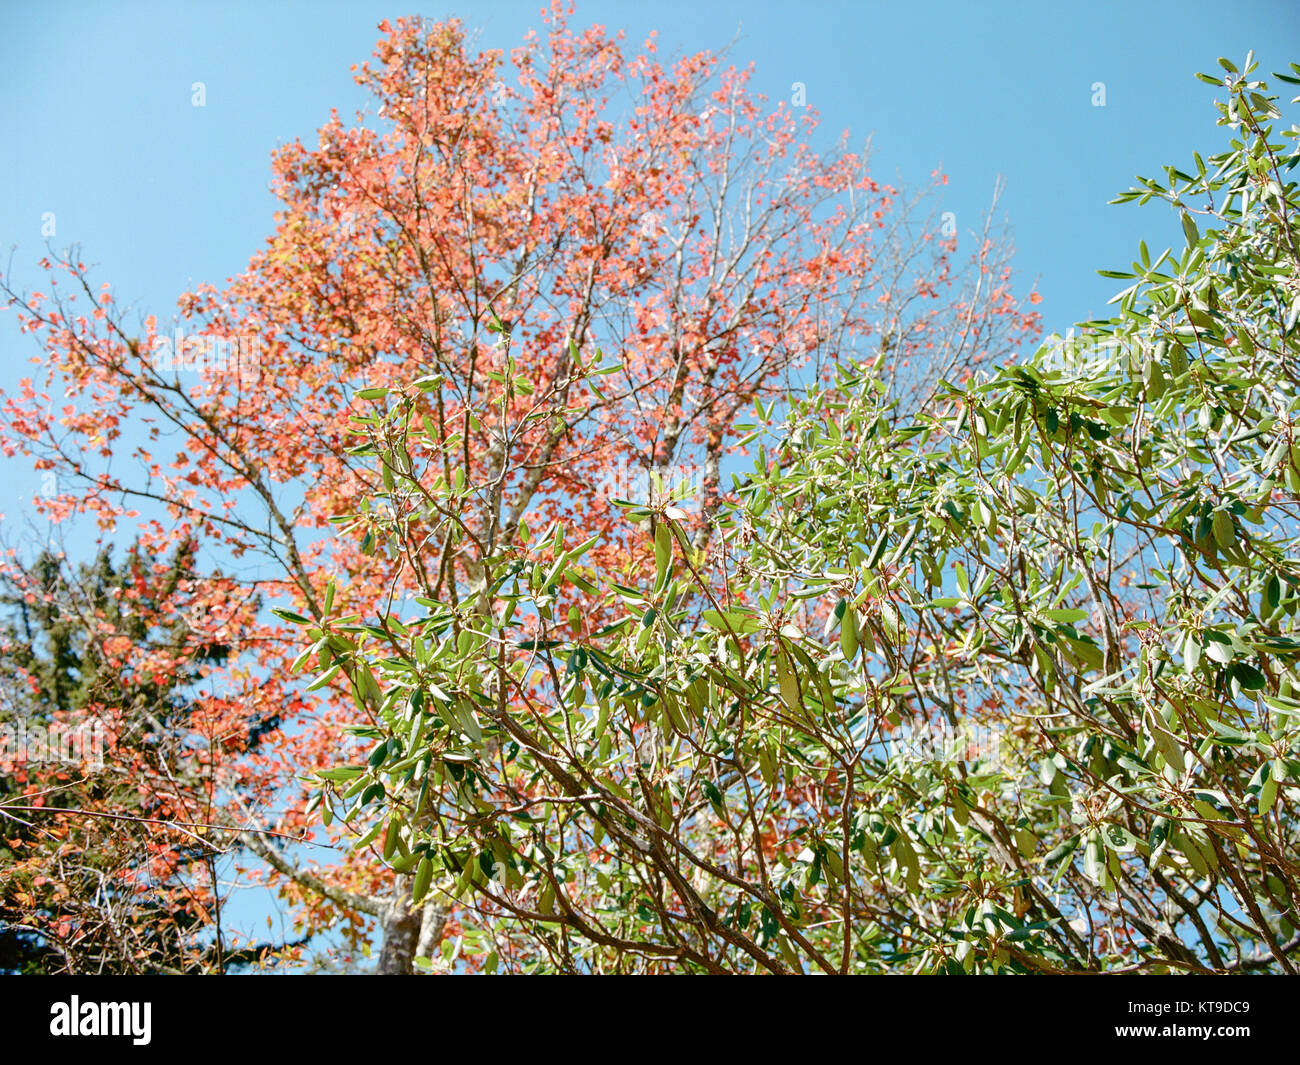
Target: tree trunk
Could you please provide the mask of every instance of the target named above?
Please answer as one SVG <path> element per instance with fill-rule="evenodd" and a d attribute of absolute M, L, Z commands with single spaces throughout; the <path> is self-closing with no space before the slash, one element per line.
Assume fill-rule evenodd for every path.
<path fill-rule="evenodd" d="M 418 941 L 417 956 L 432 958 L 441 941 L 447 918 L 447 912 L 442 906 L 435 904 L 431 899 L 423 904 L 421 927 Z"/>
<path fill-rule="evenodd" d="M 410 903 L 409 877 L 399 877 L 391 900 L 380 916 L 382 943 L 375 974 L 386 975 L 406 975 L 415 974 L 415 957 L 433 957 L 441 941 L 447 918 L 446 910 L 431 899 L 418 908 Z"/>
<path fill-rule="evenodd" d="M 408 878 L 398 876 L 391 900 L 381 915 L 382 941 L 376 973 L 382 975 L 409 975 L 414 973 L 414 965 L 422 923 L 422 911 L 411 906 Z"/>

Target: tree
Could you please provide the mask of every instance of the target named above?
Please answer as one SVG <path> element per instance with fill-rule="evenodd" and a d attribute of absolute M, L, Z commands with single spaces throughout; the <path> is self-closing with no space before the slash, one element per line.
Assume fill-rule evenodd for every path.
<path fill-rule="evenodd" d="M 625 506 L 640 562 L 609 566 L 599 548 L 611 535 L 579 510 L 544 534 L 493 546 L 474 599 L 453 596 L 450 582 L 426 581 L 416 610 L 307 622 L 323 677 L 348 677 L 371 712 L 365 757 L 320 773 L 322 809 L 365 830 L 392 869 L 413 874 L 413 897 L 458 898 L 467 909 L 464 964 L 487 971 L 792 972 L 1296 972 L 1300 778 L 1299 392 L 1300 189 L 1285 176 L 1300 154 L 1271 130 L 1280 113 L 1249 57 L 1242 71 L 1223 59 L 1221 120 L 1234 134 L 1229 149 L 1119 198 L 1168 201 L 1181 215 L 1186 244 L 1153 257 L 1143 242 L 1112 319 L 1085 324 L 1083 337 L 939 390 L 934 404 L 904 412 L 874 358 L 843 359 L 834 378 L 796 399 L 749 471 L 696 518 L 674 497 Z M 474 538 L 472 493 L 457 480 L 428 475 L 450 445 L 415 419 L 419 385 L 386 393 L 363 431 L 388 488 L 372 498 L 378 539 L 412 561 Z M 513 380 L 507 355 L 498 395 L 507 403 Z M 565 603 L 581 603 L 581 624 L 569 624 Z"/>
<path fill-rule="evenodd" d="M 377 106 L 350 126 L 335 115 L 312 148 L 296 142 L 276 154 L 274 187 L 283 204 L 267 246 L 225 289 L 202 288 L 181 301 L 183 331 L 169 336 L 153 316 L 131 329 L 111 291 L 97 291 L 76 254 L 50 261 L 51 293 L 9 294 L 45 348 L 44 378 L 5 403 L 6 449 L 21 449 L 71 488 L 45 503 L 54 519 L 88 512 L 110 529 L 142 508 L 150 550 L 188 536 L 290 618 L 390 614 L 419 593 L 458 604 L 485 603 L 492 562 L 562 515 L 607 532 L 592 549 L 596 564 L 634 574 L 644 563 L 628 535 L 610 522 L 606 495 L 631 494 L 617 483 L 666 467 L 699 483 L 703 519 L 720 507 L 723 464 L 739 448 L 738 418 L 758 404 L 765 422 L 793 388 L 821 379 L 855 345 L 887 352 L 899 386 L 922 404 L 935 380 L 935 351 L 956 367 L 1004 359 L 1038 323 L 1010 289 L 1007 241 L 988 228 L 966 266 L 925 213 L 930 201 L 875 183 L 857 153 L 813 151 L 814 114 L 770 105 L 747 88 L 747 73 L 706 52 L 661 64 L 652 38 L 636 56 L 600 27 L 574 32 L 558 3 L 512 55 L 471 51 L 460 23 L 384 22 L 374 61 L 356 72 Z M 233 638 L 226 677 L 213 689 L 257 718 L 283 709 L 283 728 L 240 771 L 261 774 L 264 805 L 224 813 L 299 910 L 307 933 L 345 921 L 358 945 L 374 919 L 383 924 L 382 969 L 405 972 L 458 925 L 439 904 L 411 910 L 408 886 L 362 851 L 326 869 L 268 830 L 311 841 L 344 837 L 306 818 L 297 777 L 334 766 L 343 729 L 375 715 L 367 680 L 359 707 L 337 673 L 309 709 L 288 667 L 300 650 L 287 626 L 266 615 Z M 405 511 L 407 550 L 379 549 L 386 520 L 385 481 L 354 448 L 353 427 L 377 424 L 370 405 L 393 388 L 411 397 L 406 409 L 439 465 L 419 471 L 430 509 Z M 604 618 L 575 600 L 564 604 L 576 632 L 595 632 Z M 49 408 L 56 389 L 76 398 L 56 417 Z M 702 550 L 715 523 L 701 519 L 691 531 Z M 323 535 L 343 515 L 350 540 Z M 67 272 L 75 291 L 64 296 L 57 274 Z M 339 576 L 327 606 L 325 572 Z M 389 463 L 407 472 L 410 450 Z"/>
<path fill-rule="evenodd" d="M 167 560 L 154 560 L 133 546 L 118 565 L 107 548 L 75 571 L 62 554 L 47 548 L 28 568 L 10 560 L 0 577 L 5 618 L 0 631 L 0 723 L 6 743 L 0 755 L 0 969 L 13 972 L 208 972 L 258 960 L 280 945 L 235 942 L 221 927 L 220 912 L 226 893 L 218 878 L 221 847 L 204 837 L 219 780 L 228 788 L 239 778 L 217 772 L 224 760 L 254 748 L 277 723 L 222 714 L 216 701 L 195 699 L 206 678 L 227 657 L 227 645 L 204 642 L 216 631 L 210 624 L 200 636 L 192 617 L 217 609 L 211 597 L 195 596 L 194 542 L 182 542 Z M 224 623 L 234 626 L 256 614 L 254 606 L 229 603 Z"/>

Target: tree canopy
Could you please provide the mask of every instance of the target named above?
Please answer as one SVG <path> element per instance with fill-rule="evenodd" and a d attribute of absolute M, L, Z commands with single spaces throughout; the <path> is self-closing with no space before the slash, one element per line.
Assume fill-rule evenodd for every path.
<path fill-rule="evenodd" d="M 1296 972 L 1300 774 L 1300 381 L 1300 233 L 1296 133 L 1250 58 L 1210 76 L 1228 146 L 1139 182 L 1116 203 L 1164 201 L 1182 225 L 1179 244 L 1102 273 L 1120 283 L 1111 315 L 1042 342 L 1035 293 L 1019 293 L 993 209 L 969 256 L 935 222 L 938 187 L 911 192 L 880 182 L 846 140 L 815 151 L 816 113 L 765 100 L 722 52 L 661 59 L 653 36 L 636 49 L 599 27 L 577 31 L 558 2 L 513 52 L 476 51 L 459 21 L 385 21 L 372 60 L 354 71 L 371 105 L 274 155 L 274 230 L 240 275 L 185 295 L 171 329 L 95 282 L 76 249 L 44 260 L 48 291 L 4 290 L 42 349 L 37 373 L 0 407 L 0 446 L 48 474 L 43 516 L 95 521 L 105 542 L 135 523 L 130 549 L 78 566 L 51 553 L 4 568 L 4 724 L 104 723 L 107 766 L 0 760 L 2 966 L 30 970 L 210 971 L 291 954 L 330 931 L 345 965 L 377 946 L 379 972 L 863 973 Z M 271 944 L 226 937 L 221 878 L 237 871 L 271 887 L 294 915 L 296 932 Z"/>
<path fill-rule="evenodd" d="M 938 189 L 903 190 L 873 178 L 865 155 L 836 140 L 817 151 L 816 112 L 765 100 L 724 53 L 661 58 L 653 36 L 636 49 L 603 28 L 575 29 L 558 3 L 510 54 L 475 48 L 459 21 L 385 21 L 373 58 L 354 72 L 370 103 L 351 121 L 335 114 L 311 143 L 290 142 L 272 160 L 279 210 L 265 246 L 224 287 L 201 286 L 181 299 L 176 322 L 132 313 L 130 299 L 94 278 L 77 249 L 47 258 L 48 283 L 35 292 L 3 286 L 41 350 L 36 373 L 3 402 L 3 450 L 29 456 L 54 487 L 38 500 L 42 517 L 95 523 L 106 540 L 135 525 L 142 552 L 162 558 L 192 539 L 197 569 L 188 616 L 197 640 L 229 648 L 195 697 L 223 734 L 242 735 L 262 721 L 279 722 L 254 749 L 190 742 L 181 746 L 235 803 L 214 805 L 212 839 L 282 897 L 305 935 L 334 931 L 354 958 L 378 937 L 381 969 L 398 972 L 460 934 L 459 912 L 431 903 L 412 911 L 407 885 L 355 841 L 348 825 L 307 817 L 305 780 L 336 767 L 349 726 L 374 724 L 337 674 L 310 693 L 291 667 L 302 651 L 292 626 L 268 611 L 276 604 L 319 625 L 341 607 L 373 619 L 427 593 L 458 608 L 483 594 L 486 561 L 521 549 L 521 529 L 558 520 L 599 533 L 590 558 L 608 573 L 642 569 L 638 538 L 606 501 L 667 467 L 697 483 L 704 513 L 721 507 L 725 465 L 738 455 L 747 412 L 757 403 L 776 421 L 789 395 L 829 376 L 848 353 L 885 351 L 898 394 L 921 406 L 941 375 L 1004 359 L 1040 329 L 1032 298 L 1011 285 L 1009 242 L 992 217 L 969 256 L 938 226 Z M 421 398 L 408 409 L 438 449 L 420 490 L 461 492 L 454 508 L 406 515 L 410 551 L 387 548 L 387 475 L 374 468 L 353 434 L 386 389 Z M 593 634 L 613 619 L 611 604 L 568 597 L 562 608 L 576 634 Z M 701 549 L 714 524 L 693 528 Z"/>
<path fill-rule="evenodd" d="M 1110 318 L 965 382 L 942 382 L 932 402 L 903 415 L 882 355 L 839 359 L 834 378 L 791 398 L 776 430 L 762 408 L 750 434 L 757 458 L 714 507 L 696 508 L 668 483 L 648 499 L 614 503 L 636 533 L 623 568 L 593 562 L 606 535 L 577 513 L 481 553 L 482 580 L 463 597 L 427 580 L 410 608 L 361 618 L 345 600 L 306 625 L 319 684 L 345 677 L 371 720 L 351 730 L 369 744 L 365 759 L 321 772 L 321 811 L 358 826 L 419 900 L 436 895 L 467 908 L 464 948 L 485 971 L 885 972 L 1295 971 L 1300 730 L 1297 387 L 1298 249 L 1296 147 L 1271 131 L 1279 110 L 1249 58 L 1242 70 L 1223 60 L 1221 115 L 1231 146 L 1119 197 L 1168 202 L 1182 219 L 1184 245 L 1153 255 L 1143 242 Z M 378 546 L 416 567 L 429 546 L 470 542 L 481 478 L 441 476 L 449 444 L 417 417 L 427 383 L 369 393 L 375 409 L 358 428 L 386 486 L 371 496 Z M 507 332 L 493 402 L 505 404 L 518 386 Z"/>

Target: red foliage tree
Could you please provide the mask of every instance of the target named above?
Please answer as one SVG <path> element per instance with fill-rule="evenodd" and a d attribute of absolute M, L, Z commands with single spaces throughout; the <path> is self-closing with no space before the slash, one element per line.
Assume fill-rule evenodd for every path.
<path fill-rule="evenodd" d="M 956 261 L 957 239 L 938 234 L 930 193 L 909 197 L 870 178 L 865 159 L 842 143 L 827 154 L 813 150 L 814 112 L 771 104 L 748 88 L 749 73 L 706 51 L 665 64 L 650 38 L 636 54 L 600 26 L 576 32 L 559 3 L 512 54 L 471 51 L 459 22 L 386 21 L 373 60 L 355 72 L 377 105 L 350 124 L 334 114 L 314 147 L 294 142 L 274 156 L 274 188 L 282 205 L 266 247 L 224 288 L 202 287 L 181 299 L 179 336 L 149 317 L 132 330 L 110 290 L 97 291 L 76 255 L 48 260 L 50 293 L 9 294 L 42 344 L 41 376 L 4 401 L 3 448 L 28 454 L 69 488 L 40 504 L 54 521 L 92 512 L 106 532 L 137 516 L 149 551 L 194 537 L 209 563 L 233 575 L 205 589 L 217 600 L 243 586 L 317 621 L 327 614 L 322 573 L 345 574 L 333 612 L 366 615 L 422 583 L 454 597 L 474 591 L 478 560 L 511 549 L 522 530 L 560 520 L 612 531 L 597 565 L 635 565 L 609 520 L 607 497 L 637 490 L 625 481 L 655 467 L 694 477 L 705 516 L 723 492 L 722 466 L 742 435 L 736 422 L 757 403 L 761 415 L 844 353 L 870 344 L 919 403 L 937 378 L 985 359 L 1003 360 L 1038 329 L 1038 317 L 1012 294 L 1007 240 L 986 228 L 968 262 Z M 375 917 L 385 924 L 383 967 L 403 972 L 451 926 L 433 904 L 414 914 L 367 853 L 321 865 L 271 831 L 320 842 L 340 837 L 306 816 L 295 778 L 336 762 L 343 727 L 360 713 L 342 689 L 304 701 L 288 667 L 300 648 L 293 633 L 265 614 L 226 638 L 233 652 L 204 697 L 254 719 L 281 714 L 274 742 L 242 753 L 230 766 L 257 799 L 213 814 L 295 906 L 308 933 L 345 921 L 357 938 Z M 367 388 L 404 385 L 424 377 L 423 431 L 458 443 L 462 462 L 435 472 L 475 496 L 467 549 L 443 552 L 434 580 L 412 580 L 414 560 L 373 554 L 360 501 L 376 491 L 372 459 L 353 453 Z M 346 515 L 349 537 L 328 532 Z M 70 401 L 56 416 L 54 394 Z"/>

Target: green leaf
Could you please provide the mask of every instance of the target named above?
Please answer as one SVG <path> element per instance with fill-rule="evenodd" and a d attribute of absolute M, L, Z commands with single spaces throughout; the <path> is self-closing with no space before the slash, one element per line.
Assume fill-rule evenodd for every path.
<path fill-rule="evenodd" d="M 1041 612 L 1043 616 L 1049 620 L 1064 623 L 1072 623 L 1085 620 L 1090 616 L 1088 610 L 1074 608 L 1066 609 L 1048 609 Z"/>
<path fill-rule="evenodd" d="M 1266 678 L 1260 671 L 1253 666 L 1245 662 L 1234 662 L 1228 668 L 1229 675 L 1239 683 L 1243 689 L 1254 691 L 1262 690 L 1266 684 Z"/>

